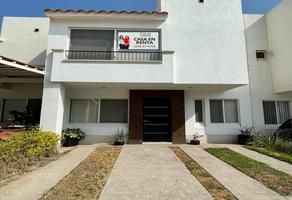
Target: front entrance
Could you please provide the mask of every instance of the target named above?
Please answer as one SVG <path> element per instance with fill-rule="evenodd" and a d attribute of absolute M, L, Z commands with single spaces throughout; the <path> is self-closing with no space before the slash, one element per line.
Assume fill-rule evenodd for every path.
<path fill-rule="evenodd" d="M 184 96 L 184 90 L 131 90 L 130 93 L 129 131 L 128 138 L 128 144 L 141 144 L 145 141 L 156 142 L 166 141 L 171 142 L 174 144 L 184 144 L 186 141 L 185 125 Z"/>
<path fill-rule="evenodd" d="M 171 99 L 169 98 L 144 98 L 143 101 L 143 141 L 150 142 L 163 142 L 161 141 L 171 142 Z"/>

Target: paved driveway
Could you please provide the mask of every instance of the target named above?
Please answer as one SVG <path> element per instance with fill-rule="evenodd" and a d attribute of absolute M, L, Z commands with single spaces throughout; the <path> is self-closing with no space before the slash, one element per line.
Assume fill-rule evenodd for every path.
<path fill-rule="evenodd" d="M 183 164 L 167 146 L 159 145 L 139 145 L 135 146 L 128 146 L 124 147 L 117 161 L 100 197 L 101 200 L 148 200 L 158 199 L 161 200 L 176 200 L 180 199 L 189 200 L 208 200 L 213 198 L 211 196 L 206 190 L 190 173 Z"/>

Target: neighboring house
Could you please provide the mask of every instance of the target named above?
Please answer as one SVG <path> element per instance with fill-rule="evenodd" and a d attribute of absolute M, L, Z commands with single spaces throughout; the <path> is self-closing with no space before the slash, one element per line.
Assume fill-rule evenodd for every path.
<path fill-rule="evenodd" d="M 246 36 L 248 60 L 249 70 L 250 88 L 253 117 L 253 125 L 257 131 L 261 131 L 269 129 L 273 130 L 275 129 L 288 118 L 291 118 L 292 108 L 291 104 L 292 98 L 292 57 L 290 56 L 292 49 L 292 40 L 291 36 L 292 32 L 292 15 L 291 11 L 292 5 L 292 1 L 284 0 L 270 12 L 266 16 L 262 15 L 245 15 L 246 29 Z"/>
<path fill-rule="evenodd" d="M 48 28 L 48 35 L 35 39 L 42 48 L 34 53 L 35 57 L 43 54 L 43 41 L 48 39 L 47 48 L 45 73 L 40 124 L 43 128 L 60 134 L 64 128 L 82 128 L 88 135 L 83 143 L 109 142 L 119 128 L 127 132 L 130 144 L 139 144 L 143 142 L 162 142 L 185 143 L 196 133 L 202 134 L 202 142 L 219 143 L 235 142 L 241 126 L 255 126 L 257 131 L 276 128 L 278 124 L 291 116 L 292 79 L 285 75 L 291 73 L 291 63 L 287 54 L 291 48 L 291 15 L 286 8 L 292 8 L 291 1 L 285 0 L 265 17 L 250 15 L 243 17 L 240 0 L 202 1 L 190 1 L 165 0 L 158 1 L 157 12 L 147 12 L 63 10 L 46 10 L 47 21 L 42 24 Z M 22 58 L 15 52 L 4 54 L 1 46 L 7 42 L 1 31 L 4 42 L 0 43 L 0 54 L 8 55 L 35 66 L 41 65 L 29 62 L 33 60 L 45 61 L 44 56 L 39 56 L 40 59 L 28 59 L 24 53 Z M 6 102 L 8 97 L 2 97 L 2 90 L 0 89 L 1 96 Z M 31 22 L 28 29 L 35 28 Z M 22 91 L 29 98 L 29 92 Z M 33 43 L 28 39 L 27 43 Z"/>
<path fill-rule="evenodd" d="M 24 125 L 24 113 L 26 113 L 27 122 L 30 124 L 38 124 L 40 119 L 40 114 L 43 84 L 44 69 L 46 54 L 49 23 L 49 19 L 45 18 L 10 17 L 3 17 L 2 29 L 0 39 L 0 126 L 5 127 L 9 124 L 11 129 L 13 126 L 20 127 Z"/>

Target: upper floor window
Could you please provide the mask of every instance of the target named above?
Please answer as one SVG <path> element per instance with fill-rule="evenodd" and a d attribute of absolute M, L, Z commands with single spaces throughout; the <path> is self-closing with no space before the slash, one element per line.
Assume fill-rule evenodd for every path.
<path fill-rule="evenodd" d="M 162 54 L 160 51 L 160 31 L 137 31 L 103 30 L 74 29 L 71 29 L 70 40 L 70 46 L 69 51 L 66 52 L 68 59 L 74 59 L 97 60 L 107 60 L 130 61 L 162 61 Z"/>
<path fill-rule="evenodd" d="M 74 50 L 95 51 L 112 51 L 114 47 L 114 31 L 112 30 L 84 30 L 72 29 L 71 31 L 70 50 Z"/>
<path fill-rule="evenodd" d="M 112 52 L 114 48 L 114 31 L 112 30 L 85 30 L 73 29 L 71 30 L 70 41 L 70 51 L 68 57 L 70 59 L 88 59 L 107 60 L 111 60 L 113 57 Z"/>

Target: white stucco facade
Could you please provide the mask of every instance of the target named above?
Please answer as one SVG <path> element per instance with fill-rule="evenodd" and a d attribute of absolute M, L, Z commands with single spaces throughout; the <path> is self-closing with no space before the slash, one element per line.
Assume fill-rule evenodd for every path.
<path fill-rule="evenodd" d="M 136 17 L 129 15 L 120 14 L 120 16 L 111 15 L 107 16 L 101 15 L 65 13 L 46 13 L 50 18 L 50 28 L 49 32 L 45 83 L 44 90 L 41 126 L 60 134 L 62 128 L 80 128 L 86 130 L 89 139 L 103 141 L 105 137 L 110 137 L 120 128 L 128 131 L 128 124 L 78 123 L 70 123 L 69 120 L 71 99 L 107 98 L 114 99 L 129 99 L 129 92 L 134 89 L 151 90 L 185 90 L 185 131 L 188 139 L 198 132 L 206 136 L 204 140 L 212 142 L 230 142 L 235 141 L 241 125 L 251 126 L 251 110 L 248 85 L 247 57 L 245 47 L 244 24 L 240 1 L 209 1 L 203 4 L 188 0 L 181 2 L 170 0 L 161 2 L 161 11 L 169 12 L 167 17 L 140 16 Z M 107 61 L 70 60 L 66 58 L 65 51 L 69 49 L 71 28 L 106 30 L 139 30 L 143 31 L 156 30 L 161 31 L 161 51 L 163 55 L 162 61 L 154 62 L 129 62 Z M 237 101 L 239 119 L 238 123 L 228 123 L 214 124 L 210 122 L 209 99 L 231 99 Z M 203 99 L 204 123 L 195 123 L 194 116 L 194 99 Z M 59 112 L 63 114 L 63 127 L 56 126 L 59 116 Z M 57 110 L 53 115 L 52 110 Z M 52 97 L 55 92 L 55 98 Z"/>
<path fill-rule="evenodd" d="M 292 15 L 291 11 L 292 3 L 290 0 L 284 0 L 270 12 L 266 15 L 268 38 L 269 46 L 271 54 L 270 58 L 271 62 L 273 79 L 275 93 L 279 93 L 292 92 L 292 79 L 290 75 L 292 72 L 292 58 L 290 54 L 291 50 L 292 42 L 291 33 L 292 35 Z"/>
<path fill-rule="evenodd" d="M 241 0 L 209 0 L 202 3 L 191 0 L 160 0 L 158 4 L 158 10 L 167 12 L 168 14 L 115 13 L 51 11 L 46 11 L 47 19 L 36 19 L 37 23 L 33 23 L 31 19 L 20 19 L 19 23 L 26 24 L 29 30 L 36 26 L 40 29 L 40 35 L 38 39 L 34 38 L 29 34 L 15 40 L 40 40 L 40 42 L 26 54 L 19 56 L 18 49 L 14 51 L 10 44 L 8 31 L 2 29 L 2 37 L 5 41 L 0 44 L 0 54 L 11 55 L 37 65 L 46 62 L 44 82 L 42 93 L 42 80 L 26 80 L 26 84 L 12 83 L 14 91 L 0 89 L 1 99 L 12 98 L 38 98 L 42 96 L 41 127 L 59 134 L 66 128 L 81 128 L 87 135 L 83 143 L 110 142 L 118 129 L 123 129 L 126 133 L 130 132 L 131 106 L 131 90 L 154 91 L 183 91 L 184 97 L 184 125 L 186 141 L 190 140 L 196 132 L 202 135 L 201 141 L 213 143 L 233 143 L 237 141 L 237 135 L 241 126 L 255 127 L 257 131 L 264 131 L 278 128 L 279 124 L 266 125 L 265 121 L 263 101 L 289 102 L 291 114 L 291 106 L 292 95 L 289 88 L 292 78 L 288 77 L 290 57 L 280 52 L 289 52 L 289 31 L 291 18 L 286 9 L 292 7 L 291 3 L 285 0 L 266 16 L 256 15 L 242 15 Z M 158 31 L 160 35 L 160 46 L 161 60 L 118 60 L 70 59 L 68 55 L 71 41 L 71 33 L 72 29 L 87 30 L 114 30 L 114 41 L 113 52 L 119 52 L 117 42 L 117 31 Z M 119 123 L 85 122 L 71 122 L 72 100 L 87 100 L 88 98 L 97 101 L 100 116 L 101 100 L 128 100 L 128 122 Z M 212 122 L 211 100 L 218 100 L 222 101 L 223 122 Z M 236 115 L 233 123 L 226 120 L 225 101 L 236 102 Z M 202 100 L 202 122 L 197 122 L 195 106 L 195 100 Z M 256 59 L 256 50 L 264 50 L 268 53 L 266 59 Z M 10 18 L 6 18 L 3 25 L 6 29 L 11 29 L 9 22 Z M 284 17 L 279 26 L 279 16 Z M 48 33 L 46 37 L 42 31 L 47 29 Z M 44 52 L 46 48 L 46 55 L 37 57 Z"/>
<path fill-rule="evenodd" d="M 23 69 L 18 69 L 12 70 L 14 65 L 15 66 L 27 68 L 27 65 L 35 66 L 41 69 L 44 68 L 45 62 L 45 54 L 47 43 L 49 24 L 49 19 L 45 18 L 12 17 L 4 17 L 3 20 L 0 38 L 1 38 L 0 45 L 0 54 L 1 60 L 5 60 L 1 56 L 7 57 L 12 60 L 5 63 L 9 63 L 12 65 L 7 66 L 1 62 L 0 67 L 0 124 L 4 123 L 6 127 L 7 123 L 4 119 L 5 102 L 17 102 L 20 104 L 10 108 L 17 110 L 18 107 L 22 107 L 26 106 L 21 104 L 26 101 L 33 100 L 41 101 L 43 88 L 43 78 L 41 74 L 31 73 Z M 38 28 L 38 32 L 34 31 Z M 22 63 L 20 66 L 18 61 Z M 10 70 L 6 67 L 12 68 Z"/>
<path fill-rule="evenodd" d="M 29 64 L 39 66 L 44 66 L 45 62 L 47 46 L 47 42 L 49 26 L 49 18 L 24 17 L 3 17 L 2 28 L 0 39 L 4 40 L 0 44 L 0 55 L 15 59 L 23 62 Z"/>
<path fill-rule="evenodd" d="M 267 26 L 267 16 L 259 15 L 248 14 L 246 16 L 245 14 L 246 28 L 245 32 L 246 34 L 247 49 L 248 59 L 249 73 L 250 85 L 249 83 L 252 106 L 253 120 L 253 125 L 257 131 L 269 130 L 273 130 L 277 129 L 278 125 L 266 125 L 264 121 L 263 101 L 285 101 L 290 102 L 290 113 L 292 113 L 292 106 L 291 102 L 292 98 L 292 93 L 276 93 L 276 89 L 274 77 L 273 68 L 280 69 L 273 65 L 274 53 L 268 53 L 272 51 L 269 44 L 269 34 Z M 256 59 L 256 50 L 267 50 L 266 59 Z M 276 25 L 273 29 L 277 29 Z"/>

